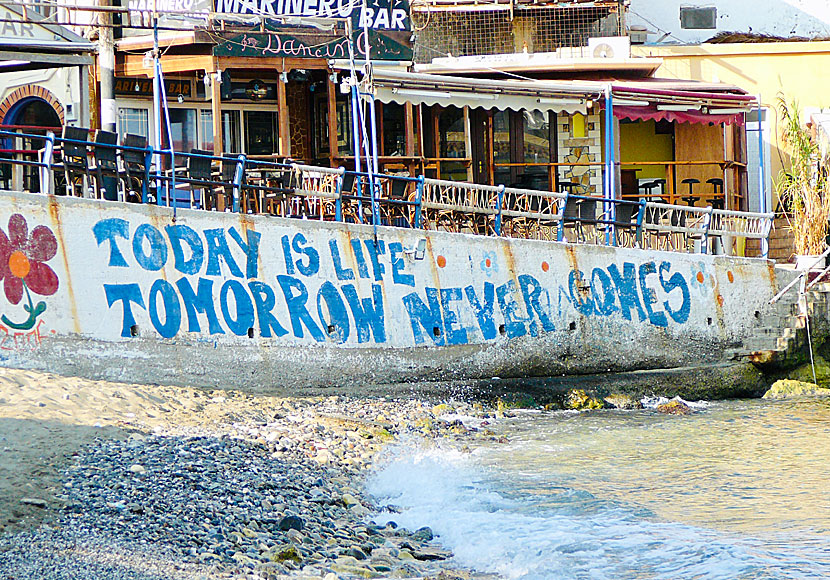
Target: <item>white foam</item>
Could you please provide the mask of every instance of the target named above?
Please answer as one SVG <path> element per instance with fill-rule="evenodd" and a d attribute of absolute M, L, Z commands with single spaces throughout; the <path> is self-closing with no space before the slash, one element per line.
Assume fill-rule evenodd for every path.
<path fill-rule="evenodd" d="M 553 481 L 546 497 L 536 495 L 524 497 L 497 473 L 488 472 L 478 466 L 475 455 L 433 446 L 425 448 L 412 441 L 397 446 L 379 465 L 367 483 L 367 489 L 380 505 L 395 505 L 402 513 L 382 513 L 375 520 L 381 524 L 391 521 L 412 530 L 426 525 L 432 529 L 440 543 L 454 553 L 454 564 L 481 572 L 494 573 L 511 580 L 550 580 L 564 578 L 614 579 L 640 577 L 663 579 L 685 578 L 718 579 L 753 577 L 753 571 L 768 571 L 778 557 L 763 553 L 735 538 L 686 525 L 651 521 L 632 510 L 606 503 L 583 492 L 555 487 Z M 548 501 L 559 492 L 559 503 Z"/>

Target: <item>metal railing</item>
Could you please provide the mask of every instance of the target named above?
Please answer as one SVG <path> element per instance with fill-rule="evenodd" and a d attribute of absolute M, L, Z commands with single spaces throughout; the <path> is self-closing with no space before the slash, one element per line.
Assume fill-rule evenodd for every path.
<path fill-rule="evenodd" d="M 358 172 L 286 162 L 280 163 L 237 156 L 217 156 L 197 151 L 184 153 L 60 138 L 49 132 L 46 136 L 33 136 L 45 141 L 37 162 L 23 159 L 0 159 L 0 164 L 20 164 L 38 167 L 40 192 L 52 194 L 78 193 L 85 197 L 141 202 L 183 208 L 253 213 L 496 236 L 667 250 L 679 252 L 711 252 L 740 253 L 737 240 L 761 240 L 761 256 L 767 256 L 767 241 L 774 214 L 733 211 L 641 201 L 624 200 L 415 177 Z M 184 166 L 165 170 L 174 160 Z"/>

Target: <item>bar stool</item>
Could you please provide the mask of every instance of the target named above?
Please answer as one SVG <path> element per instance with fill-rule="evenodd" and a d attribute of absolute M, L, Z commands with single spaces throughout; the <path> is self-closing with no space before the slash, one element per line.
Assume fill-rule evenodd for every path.
<path fill-rule="evenodd" d="M 724 190 L 724 182 L 722 178 L 711 178 L 707 180 L 707 183 L 712 185 L 714 195 L 715 194 L 722 194 Z M 714 198 L 711 204 L 714 209 L 724 209 L 724 198 Z"/>
<path fill-rule="evenodd" d="M 701 180 L 694 178 L 682 179 L 681 183 L 687 184 L 689 188 L 689 195 L 681 198 L 686 201 L 688 206 L 694 206 L 695 202 L 695 197 L 693 192 L 693 188 L 695 184 L 699 184 Z"/>
<path fill-rule="evenodd" d="M 657 179 L 652 181 L 645 183 L 639 186 L 640 189 L 644 190 L 644 197 L 649 201 L 653 201 L 655 196 L 654 197 L 653 191 L 655 188 L 659 188 L 659 193 L 658 200 L 662 202 L 662 196 L 666 182 L 666 179 Z"/>

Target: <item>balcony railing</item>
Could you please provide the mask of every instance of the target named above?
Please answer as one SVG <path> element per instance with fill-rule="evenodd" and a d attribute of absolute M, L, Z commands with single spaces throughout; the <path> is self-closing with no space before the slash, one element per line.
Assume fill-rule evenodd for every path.
<path fill-rule="evenodd" d="M 74 139 L 65 131 L 63 138 L 31 135 L 45 143 L 36 161 L 21 159 L 0 160 L 0 165 L 24 165 L 38 168 L 38 192 L 161 205 L 176 208 L 252 213 L 493 236 L 705 253 L 715 251 L 739 255 L 747 240 L 760 240 L 760 254 L 766 257 L 768 237 L 774 214 L 731 211 L 707 207 L 683 206 L 640 200 L 636 201 L 452 181 L 350 171 L 292 163 L 250 159 L 245 156 L 217 156 L 198 151 L 182 153 L 116 144 L 112 133 L 98 132 L 94 141 Z M 21 134 L 0 131 L 0 138 Z M 166 166 L 177 169 L 162 171 L 155 168 Z"/>

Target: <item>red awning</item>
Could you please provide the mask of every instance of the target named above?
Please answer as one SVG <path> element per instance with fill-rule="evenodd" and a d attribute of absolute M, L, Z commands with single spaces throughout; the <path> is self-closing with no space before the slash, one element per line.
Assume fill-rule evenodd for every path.
<path fill-rule="evenodd" d="M 731 124 L 744 125 L 744 113 L 722 114 L 716 114 L 706 113 L 698 110 L 678 111 L 657 110 L 654 106 L 643 107 L 625 106 L 613 106 L 613 112 L 615 117 L 619 119 L 628 119 L 633 121 L 650 120 L 658 121 L 662 120 L 679 123 L 724 124 Z"/>

